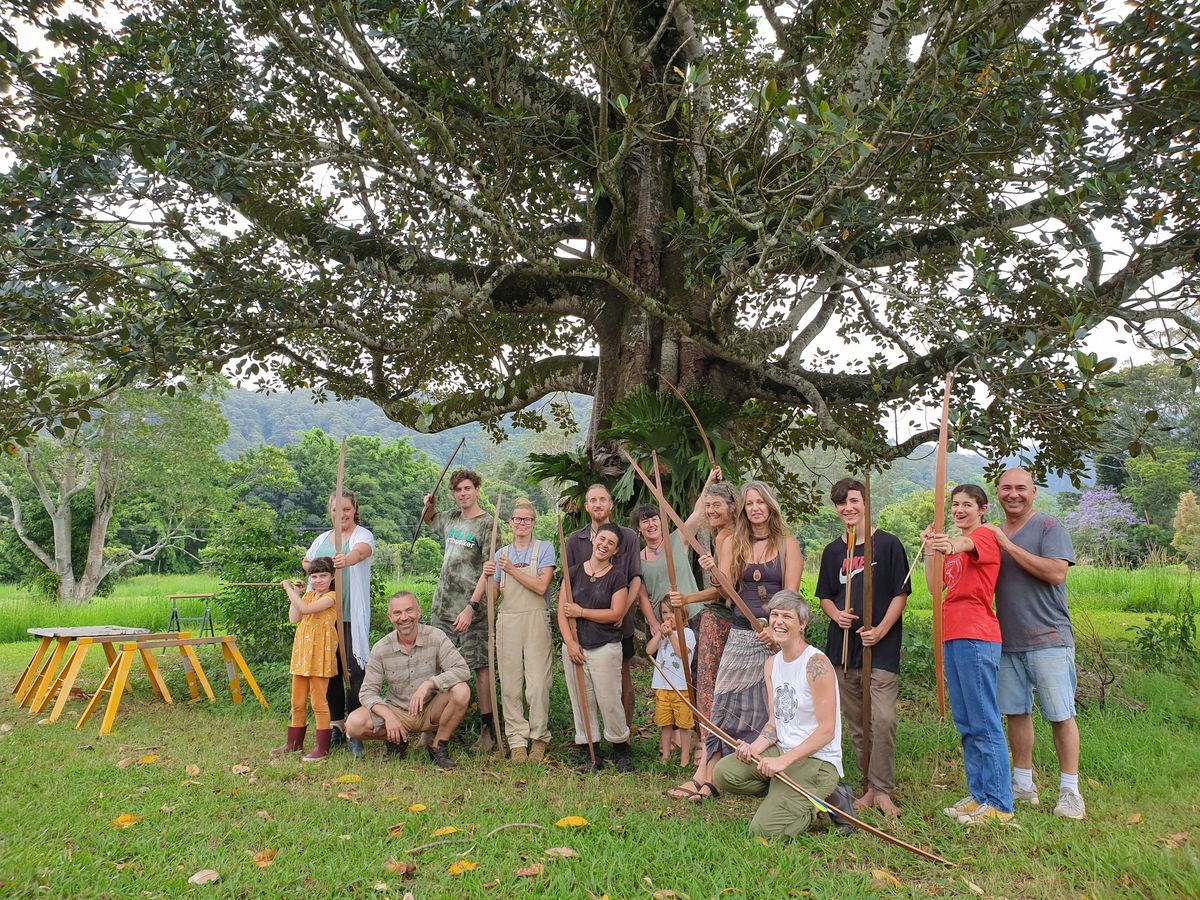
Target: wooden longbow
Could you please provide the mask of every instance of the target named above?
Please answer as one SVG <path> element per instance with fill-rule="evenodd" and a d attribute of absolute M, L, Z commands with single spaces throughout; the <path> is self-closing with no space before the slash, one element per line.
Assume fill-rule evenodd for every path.
<path fill-rule="evenodd" d="M 436 505 L 436 494 L 448 470 L 457 454 L 461 449 L 465 442 L 465 437 L 462 437 L 441 471 L 430 494 Z M 420 533 L 421 526 L 424 520 L 424 508 L 418 518 L 410 546 L 410 552 L 411 552 Z"/>
<path fill-rule="evenodd" d="M 573 662 L 580 705 L 580 712 L 588 745 L 588 752 L 594 769 L 596 764 L 595 742 L 590 722 L 589 705 L 584 668 L 582 664 Z M 562 524 L 561 512 L 558 517 L 557 530 L 563 568 L 562 589 L 562 602 L 573 602 L 573 595 L 571 587 L 565 540 Z M 578 632 L 576 620 L 566 616 L 572 639 L 578 644 Z"/>
<path fill-rule="evenodd" d="M 495 624 L 497 584 L 492 576 L 486 583 L 488 630 L 487 646 L 490 674 L 490 690 L 492 705 L 494 737 L 500 753 L 504 754 L 504 743 L 500 721 L 500 711 L 497 694 L 497 669 Z M 502 490 L 497 496 L 491 534 L 489 559 L 493 561 L 495 557 L 501 505 L 503 496 Z M 533 566 L 536 572 L 536 559 Z"/>
<path fill-rule="evenodd" d="M 863 601 L 863 611 L 862 628 L 874 628 L 873 611 L 873 534 L 871 506 L 870 472 L 864 473 L 864 572 L 862 581 Z M 873 647 L 863 644 L 861 664 L 862 696 L 863 771 L 864 791 L 869 789 L 869 775 L 871 752 L 871 684 L 873 660 Z"/>
<path fill-rule="evenodd" d="M 694 409 L 679 388 L 659 372 L 659 377 L 682 402 L 695 424 L 705 448 L 710 465 L 713 469 L 717 466 L 714 452 L 704 427 Z"/>
<path fill-rule="evenodd" d="M 934 660 L 937 701 L 940 721 L 944 724 L 946 716 L 946 693 L 943 642 L 943 599 L 944 587 L 943 576 L 944 554 L 935 551 L 931 560 L 933 570 L 930 577 L 932 587 L 931 596 L 933 627 Z M 948 372 L 946 376 L 935 471 L 933 523 L 933 533 L 938 534 L 944 532 L 945 504 L 948 458 L 948 429 L 951 392 L 953 375 Z"/>
<path fill-rule="evenodd" d="M 343 679 L 346 686 L 350 686 L 350 672 L 346 650 L 344 613 L 343 608 L 343 569 L 335 566 L 334 579 L 336 622 L 338 641 L 338 650 L 342 668 Z M 333 534 L 335 553 L 345 553 L 342 544 L 341 513 L 341 504 L 343 496 L 345 461 L 347 442 L 344 435 L 340 449 L 334 498 Z"/>
<path fill-rule="evenodd" d="M 802 786 L 783 772 L 779 772 L 774 777 L 782 783 L 807 799 L 819 810 L 848 823 L 861 830 L 874 835 L 887 842 L 934 862 L 953 867 L 957 865 L 936 854 L 910 844 L 886 832 L 869 825 L 856 817 L 839 809 L 835 809 Z M 704 728 L 728 746 L 736 750 L 737 742 L 693 705 L 684 694 L 677 689 L 672 688 L 679 697 L 691 708 L 694 715 Z M 761 762 L 762 757 L 753 754 L 752 759 L 755 763 Z M 657 662 L 652 659 L 652 663 L 658 668 Z"/>

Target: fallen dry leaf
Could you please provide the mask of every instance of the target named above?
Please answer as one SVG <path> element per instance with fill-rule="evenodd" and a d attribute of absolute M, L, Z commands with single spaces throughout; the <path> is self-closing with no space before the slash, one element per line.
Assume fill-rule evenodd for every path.
<path fill-rule="evenodd" d="M 111 824 L 113 828 L 123 829 L 128 828 L 137 823 L 143 820 L 142 816 L 126 813 L 122 813 L 112 820 Z"/>
<path fill-rule="evenodd" d="M 902 888 L 902 883 L 896 876 L 885 869 L 873 869 L 871 872 L 872 877 L 875 882 L 883 886 L 887 886 L 897 888 Z"/>
<path fill-rule="evenodd" d="M 252 767 L 241 764 L 231 766 L 231 772 L 236 775 L 250 775 L 253 771 Z"/>
<path fill-rule="evenodd" d="M 193 778 L 197 777 L 201 774 L 201 770 L 199 766 L 195 764 L 188 764 L 185 769 L 185 773 L 189 778 Z"/>
<path fill-rule="evenodd" d="M 142 765 L 154 764 L 160 757 L 156 754 L 146 754 L 139 758 L 138 762 Z"/>
<path fill-rule="evenodd" d="M 428 808 L 424 804 L 414 803 L 416 804 L 411 804 L 408 808 L 409 811 L 415 813 L 419 813 L 424 811 Z"/>
<path fill-rule="evenodd" d="M 268 811 L 264 809 L 256 810 L 256 816 L 260 819 L 267 822 L 271 821 L 271 817 Z"/>
<path fill-rule="evenodd" d="M 568 858 L 575 858 L 580 856 L 573 848 L 566 847 L 554 847 L 546 850 L 545 855 L 549 857 Z"/>
<path fill-rule="evenodd" d="M 346 791 L 340 791 L 337 795 L 338 799 L 340 799 L 356 803 L 360 802 L 360 797 L 358 791 L 354 790 L 350 790 Z"/>
<path fill-rule="evenodd" d="M 416 869 L 415 863 L 393 859 L 389 859 L 384 864 L 384 869 L 391 874 L 397 875 L 405 878 L 410 877 L 415 873 Z"/>
<path fill-rule="evenodd" d="M 517 877 L 534 878 L 541 876 L 544 872 L 544 865 L 541 863 L 535 863 L 525 867 L 516 869 L 515 873 Z"/>
<path fill-rule="evenodd" d="M 666 889 L 664 890 L 656 890 L 652 895 L 653 900 L 674 900 L 674 898 L 679 898 L 681 895 L 672 890 Z"/>
<path fill-rule="evenodd" d="M 115 764 L 117 768 L 122 769 L 126 769 L 132 765 L 134 761 L 131 757 L 119 759 Z"/>
<path fill-rule="evenodd" d="M 274 861 L 278 851 L 274 849 L 264 849 L 252 854 L 252 860 L 257 867 L 262 868 L 266 868 L 272 865 Z"/>
<path fill-rule="evenodd" d="M 555 823 L 557 827 L 563 828 L 572 827 L 583 827 L 589 824 L 585 818 L 576 815 L 572 815 L 561 818 Z"/>
<path fill-rule="evenodd" d="M 361 776 L 357 774 L 344 774 L 336 777 L 335 782 L 339 784 L 352 784 L 361 782 Z"/>
<path fill-rule="evenodd" d="M 1144 820 L 1142 814 L 1135 812 L 1128 817 L 1126 821 L 1126 825 L 1134 825 L 1141 824 Z"/>
<path fill-rule="evenodd" d="M 348 834 L 339 835 L 339 839 L 345 841 L 349 841 L 352 839 L 352 835 Z"/>
<path fill-rule="evenodd" d="M 9 722 L 4 723 L 0 724 L 0 734 L 6 734 L 12 731 L 13 727 L 13 724 Z"/>
<path fill-rule="evenodd" d="M 160 813 L 168 814 L 174 811 L 175 807 L 165 804 L 160 807 Z"/>
<path fill-rule="evenodd" d="M 477 869 L 477 864 L 465 859 L 460 859 L 448 867 L 449 874 L 453 876 L 458 876 L 465 872 Z"/>
<path fill-rule="evenodd" d="M 966 879 L 962 879 L 963 883 L 974 893 L 981 896 L 985 894 L 985 891 L 978 885 Z"/>
<path fill-rule="evenodd" d="M 444 826 L 434 830 L 431 834 L 432 837 L 440 837 L 460 832 L 458 828 L 454 826 Z"/>
<path fill-rule="evenodd" d="M 190 779 L 185 779 L 180 782 L 180 786 L 198 785 L 202 783 L 196 780 Z"/>
<path fill-rule="evenodd" d="M 389 889 L 388 883 L 382 882 L 377 882 L 374 886 L 374 891 L 381 893 L 386 893 Z"/>
<path fill-rule="evenodd" d="M 1169 849 L 1177 849 L 1188 842 L 1190 836 L 1188 832 L 1178 832 L 1173 833 L 1163 840 L 1164 845 Z"/>
<path fill-rule="evenodd" d="M 217 882 L 220 878 L 220 874 L 216 870 L 210 869 L 202 869 L 193 874 L 188 880 L 188 884 L 201 885 Z"/>
<path fill-rule="evenodd" d="M 390 838 L 397 838 L 402 834 L 405 828 L 405 823 L 399 823 L 389 826 L 388 830 Z"/>
<path fill-rule="evenodd" d="M 481 886 L 486 889 L 493 889 L 500 886 L 502 880 L 498 879 L 493 880 L 485 883 Z"/>
<path fill-rule="evenodd" d="M 232 798 L 236 798 L 239 794 L 240 790 L 237 786 L 231 788 L 228 795 Z"/>

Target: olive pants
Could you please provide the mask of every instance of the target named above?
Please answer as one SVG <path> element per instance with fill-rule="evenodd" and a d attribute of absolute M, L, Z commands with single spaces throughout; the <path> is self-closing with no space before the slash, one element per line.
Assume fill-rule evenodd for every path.
<path fill-rule="evenodd" d="M 766 797 L 749 824 L 750 833 L 768 838 L 796 836 L 811 828 L 818 811 L 808 799 L 784 784 L 777 778 L 769 778 L 760 773 L 755 765 L 744 763 L 731 754 L 720 759 L 715 767 L 714 781 L 720 791 L 749 796 Z M 817 797 L 823 799 L 829 796 L 838 785 L 839 776 L 835 767 L 828 762 L 810 757 L 796 762 L 783 772 Z M 781 755 L 778 747 L 772 746 L 762 756 L 775 757 Z"/>

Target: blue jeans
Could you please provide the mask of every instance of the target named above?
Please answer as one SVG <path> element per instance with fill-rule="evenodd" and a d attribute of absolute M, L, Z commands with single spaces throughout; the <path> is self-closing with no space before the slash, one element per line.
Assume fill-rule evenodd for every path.
<path fill-rule="evenodd" d="M 945 642 L 943 646 L 946 681 L 950 697 L 954 722 L 961 738 L 967 785 L 971 797 L 980 804 L 986 803 L 1003 812 L 1013 812 L 1008 749 L 997 701 L 997 682 L 1001 653 L 1001 643 L 976 640 L 961 639 Z"/>

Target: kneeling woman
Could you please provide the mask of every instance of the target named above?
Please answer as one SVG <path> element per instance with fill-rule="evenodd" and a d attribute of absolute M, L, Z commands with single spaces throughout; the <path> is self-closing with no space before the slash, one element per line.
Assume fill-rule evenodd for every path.
<path fill-rule="evenodd" d="M 993 532 L 983 521 L 988 505 L 986 492 L 975 484 L 956 486 L 951 495 L 951 515 L 961 535 L 933 534 L 933 525 L 922 534 L 927 554 L 944 553 L 943 575 L 946 592 L 943 607 L 943 649 L 946 681 L 955 725 L 960 734 L 969 795 L 943 812 L 963 824 L 973 824 L 990 819 L 1011 820 L 1013 808 L 1008 749 L 997 702 L 997 682 L 1001 653 L 1001 631 L 992 605 L 1000 563 L 1000 550 Z M 934 591 L 933 566 L 925 567 L 931 595 Z"/>
<path fill-rule="evenodd" d="M 842 773 L 840 708 L 836 677 L 827 657 L 803 638 L 812 613 L 807 602 L 792 590 L 776 592 L 767 607 L 769 618 L 768 630 L 781 649 L 765 662 L 764 675 L 769 704 L 767 724 L 752 742 L 739 741 L 733 757 L 725 756 L 715 766 L 714 781 L 722 791 L 765 798 L 750 824 L 750 832 L 763 837 L 794 837 L 806 831 L 815 820 L 816 810 L 809 800 L 774 777 L 782 772 L 818 797 L 825 798 L 835 791 Z"/>
<path fill-rule="evenodd" d="M 558 622 L 563 638 L 563 661 L 574 720 L 576 743 L 582 746 L 584 765 L 590 768 L 589 735 L 585 720 L 596 730 L 598 718 L 603 719 L 604 737 L 612 743 L 616 768 L 623 772 L 631 771 L 629 739 L 630 733 L 622 702 L 622 637 L 620 623 L 626 611 L 628 588 L 625 576 L 612 565 L 622 536 L 617 526 L 607 522 L 598 528 L 592 541 L 592 556 L 569 571 L 573 602 L 565 602 L 560 591 L 558 610 Z M 573 667 L 577 664 L 583 665 L 587 695 L 581 698 Z M 594 746 L 597 770 L 603 765 L 598 744 Z M 577 637 L 570 627 L 572 620 L 577 626 Z M 584 720 L 584 703 L 589 714 Z"/>

